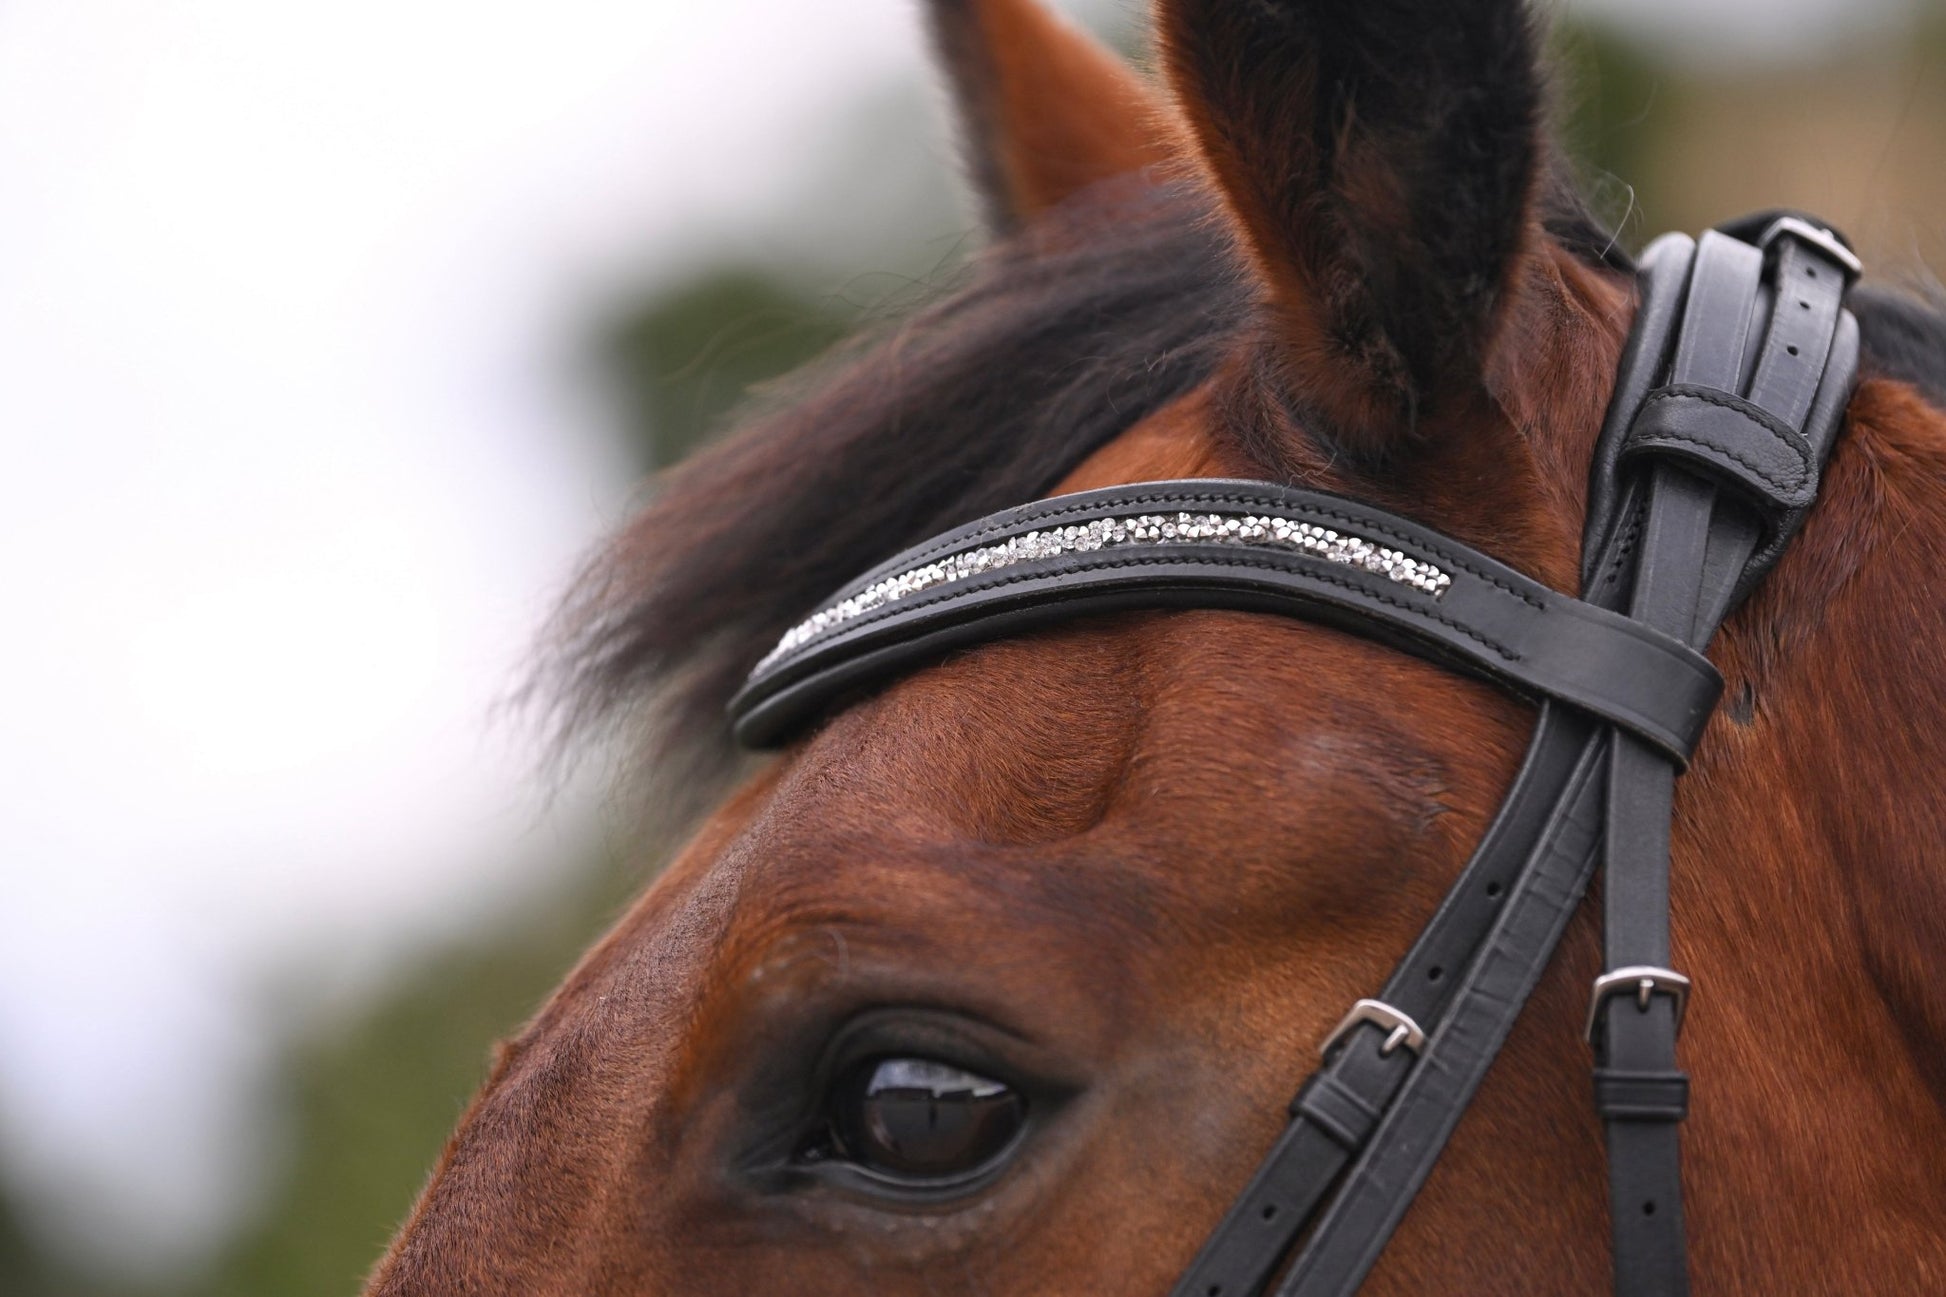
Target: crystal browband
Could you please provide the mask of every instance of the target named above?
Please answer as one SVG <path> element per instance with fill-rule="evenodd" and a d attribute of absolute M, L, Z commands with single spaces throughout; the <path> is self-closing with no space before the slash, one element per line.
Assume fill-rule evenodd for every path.
<path fill-rule="evenodd" d="M 839 590 L 783 636 L 728 704 L 737 740 L 757 748 L 782 742 L 849 694 L 979 643 L 1091 614 L 1190 607 L 1279 613 L 1416 645 L 1416 652 L 1484 673 L 1533 698 L 1555 697 L 1630 730 L 1680 763 L 1693 748 L 1722 685 L 1714 668 L 1688 644 L 1567 596 L 1461 543 L 1372 505 L 1324 492 L 1263 482 L 1200 479 L 1129 484 L 1050 498 L 978 519 L 899 554 Z"/>
<path fill-rule="evenodd" d="M 1030 531 L 995 544 L 970 549 L 886 577 L 822 609 L 790 629 L 756 667 L 759 673 L 810 641 L 869 612 L 933 587 L 1028 562 L 1105 549 L 1199 542 L 1276 548 L 1310 554 L 1333 563 L 1359 567 L 1437 598 L 1451 585 L 1451 577 L 1438 566 L 1353 534 L 1273 515 L 1182 512 L 1101 518 L 1081 524 Z"/>

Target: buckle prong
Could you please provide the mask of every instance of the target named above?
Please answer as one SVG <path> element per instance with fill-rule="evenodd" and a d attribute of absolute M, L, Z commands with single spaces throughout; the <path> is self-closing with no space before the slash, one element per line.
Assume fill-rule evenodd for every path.
<path fill-rule="evenodd" d="M 1320 1048 L 1321 1057 L 1328 1058 L 1332 1050 L 1356 1027 L 1367 1022 L 1390 1030 L 1380 1049 L 1381 1055 L 1388 1056 L 1402 1045 L 1416 1055 L 1422 1052 L 1425 1042 L 1425 1033 L 1410 1016 L 1383 1001 L 1372 999 L 1359 999 L 1327 1037 Z"/>
<path fill-rule="evenodd" d="M 1679 1033 L 1684 1019 L 1691 986 L 1690 978 L 1669 969 L 1651 966 L 1627 966 L 1595 978 L 1584 1033 L 1586 1039 L 1593 1046 L 1602 1010 L 1608 1000 L 1619 994 L 1631 991 L 1640 1011 L 1648 1010 L 1653 995 L 1659 993 L 1670 995 L 1674 1001 L 1676 1027 Z"/>

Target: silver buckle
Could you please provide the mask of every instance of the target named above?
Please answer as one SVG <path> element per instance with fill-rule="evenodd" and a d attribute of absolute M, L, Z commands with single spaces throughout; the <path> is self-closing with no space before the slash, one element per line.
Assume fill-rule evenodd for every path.
<path fill-rule="evenodd" d="M 1416 1055 L 1422 1051 L 1425 1041 L 1424 1032 L 1412 1018 L 1383 1001 L 1372 999 L 1359 999 L 1327 1037 L 1320 1049 L 1321 1057 L 1328 1057 L 1333 1048 L 1358 1025 L 1367 1022 L 1389 1029 L 1389 1034 L 1380 1048 L 1381 1055 L 1389 1055 L 1402 1044 Z"/>
<path fill-rule="evenodd" d="M 1829 230 L 1814 225 L 1798 217 L 1786 216 L 1775 220 L 1758 239 L 1757 246 L 1767 253 L 1777 239 L 1787 234 L 1793 236 L 1824 255 L 1844 269 L 1850 282 L 1859 279 L 1864 271 L 1862 261 Z"/>
<path fill-rule="evenodd" d="M 1692 983 L 1687 977 L 1668 969 L 1650 966 L 1628 966 L 1595 978 L 1584 1034 L 1591 1046 L 1595 1043 L 1595 1034 L 1603 1007 L 1607 1000 L 1620 993 L 1633 992 L 1640 1010 L 1647 1011 L 1652 994 L 1669 994 L 1674 1000 L 1676 1028 L 1680 1032 Z"/>

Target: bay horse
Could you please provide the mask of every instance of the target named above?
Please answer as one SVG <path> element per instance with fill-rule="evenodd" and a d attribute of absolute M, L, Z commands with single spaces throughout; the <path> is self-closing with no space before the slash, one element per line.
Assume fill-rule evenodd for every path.
<path fill-rule="evenodd" d="M 723 705 L 777 638 L 853 574 L 948 526 L 1050 494 L 1167 478 L 1245 478 L 1325 489 L 1407 516 L 1572 595 L 1591 458 L 1638 299 L 1636 269 L 1580 204 L 1545 126 L 1549 98 L 1534 16 L 1515 0 L 1159 0 L 1159 86 L 1028 0 L 931 0 L 930 16 L 994 239 L 952 294 L 828 359 L 734 435 L 671 472 L 650 504 L 593 563 L 564 611 L 557 658 L 571 725 L 614 725 L 693 787 L 740 778 L 678 857 L 499 1055 L 368 1294 L 1166 1294 L 1283 1126 L 1292 1083 L 1345 1005 L 1377 984 L 1429 917 L 1514 779 L 1532 710 L 1491 686 L 1327 626 L 1233 610 L 1116 611 L 962 650 L 855 698 L 761 768 L 729 763 Z M 1678 792 L 1672 843 L 1674 948 L 1699 988 L 1680 1047 L 1697 1098 L 1684 1137 L 1690 1268 L 1701 1292 L 1946 1292 L 1946 598 L 1946 316 L 1913 294 L 1856 289 L 1863 369 L 1816 507 L 1778 567 L 1711 645 L 1727 689 Z M 1440 1162 L 1367 1282 L 1371 1293 L 1598 1292 L 1609 1268 L 1601 1142 L 1577 1038 L 1600 935 L 1584 905 Z M 921 1130 L 883 1100 L 881 1088 L 947 1095 Z"/>

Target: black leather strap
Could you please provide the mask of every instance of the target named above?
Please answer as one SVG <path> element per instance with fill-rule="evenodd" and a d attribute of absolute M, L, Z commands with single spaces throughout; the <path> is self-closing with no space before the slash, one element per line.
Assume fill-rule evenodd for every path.
<path fill-rule="evenodd" d="M 903 555 L 839 593 L 819 615 L 842 614 L 763 664 L 730 705 L 736 735 L 750 747 L 775 743 L 857 687 L 900 674 L 951 649 L 1090 613 L 1177 606 L 1236 608 L 1297 616 L 1387 638 L 1419 654 L 1492 677 L 1532 697 L 1562 700 L 1627 729 L 1678 761 L 1686 760 L 1720 692 L 1720 679 L 1706 659 L 1676 637 L 1650 632 L 1619 614 L 1561 595 L 1497 561 L 1383 510 L 1324 493 L 1261 483 L 1201 480 L 1138 484 L 1055 498 L 995 516 Z M 1266 536 L 1210 534 L 1213 519 L 1299 525 L 1327 538 L 1314 550 Z M 1088 528 L 1143 521 L 1155 535 L 1089 545 Z M 948 580 L 935 580 L 958 559 L 985 553 L 989 566 Z M 1401 558 L 1437 578 L 1433 590 L 1397 578 Z"/>
<path fill-rule="evenodd" d="M 1651 393 L 1624 446 L 1625 455 L 1652 454 L 1685 462 L 1700 475 L 1719 479 L 1778 509 L 1787 511 L 1805 508 L 1816 496 L 1817 468 L 1811 448 L 1800 433 L 1758 406 L 1732 393 L 1708 385 L 1672 384 Z"/>
<path fill-rule="evenodd" d="M 1359 1157 L 1278 1293 L 1350 1292 L 1373 1264 L 1432 1167 L 1503 1043 L 1587 886 L 1597 860 L 1605 797 L 1606 731 L 1558 707 L 1543 710 L 1527 760 L 1496 822 L 1450 895 L 1447 906 L 1466 891 L 1480 868 L 1501 874 L 1495 855 L 1513 854 L 1515 880 L 1500 911 L 1455 933 L 1461 956 L 1442 955 L 1465 969 L 1428 1044 L 1424 1060 L 1392 1095 L 1380 1131 Z M 1609 537 L 1583 598 L 1604 607 L 1624 600 L 1641 548 L 1639 533 L 1627 527 Z M 1426 945 L 1447 912 L 1445 907 L 1387 984 L 1387 995 L 1411 985 L 1411 973 L 1428 971 Z M 1519 811 L 1538 806 L 1545 818 L 1536 823 Z M 1183 1283 L 1177 1294 L 1204 1291 Z"/>
<path fill-rule="evenodd" d="M 1676 461 L 1742 494 L 1764 533 L 1725 602 L 1742 599 L 1775 561 L 1810 507 L 1857 370 L 1857 323 L 1842 307 L 1843 294 L 1857 272 L 1839 236 L 1822 230 L 1829 244 L 1813 244 L 1776 224 L 1780 219 L 1819 229 L 1794 213 L 1762 213 L 1724 228 L 1739 233 L 1709 232 L 1702 242 L 1714 248 L 1710 277 L 1720 291 L 1742 299 L 1748 322 L 1733 331 L 1740 352 L 1736 367 L 1714 381 L 1691 380 L 1693 355 L 1673 356 L 1679 327 L 1690 348 L 1702 346 L 1689 302 L 1691 272 L 1699 245 L 1679 234 L 1660 237 L 1643 253 L 1638 314 L 1607 423 L 1591 467 L 1589 503 L 1584 541 L 1584 583 L 1618 520 L 1620 494 L 1629 478 L 1625 459 L 1647 457 Z M 1754 287 L 1743 279 L 1765 257 L 1769 268 Z M 1734 278 L 1726 278 L 1731 263 L 1742 266 Z"/>
<path fill-rule="evenodd" d="M 1611 732 L 1604 873 L 1605 960 L 1608 968 L 1668 965 L 1668 859 L 1675 770 L 1657 754 L 1626 736 Z M 1675 1120 L 1650 1118 L 1637 1108 L 1603 1108 L 1609 1153 L 1612 1238 L 1617 1293 L 1678 1296 L 1687 1292 L 1678 1138 Z M 1632 612 L 1657 624 L 1693 626 L 1700 600 L 1715 488 L 1672 467 L 1657 467 L 1650 489 L 1644 548 Z M 1610 1081 L 1639 1081 L 1676 1072 L 1674 1001 L 1658 994 L 1640 1008 L 1612 998 L 1597 1011 L 1598 1056 Z"/>
<path fill-rule="evenodd" d="M 1696 244 L 1687 234 L 1669 233 L 1654 240 L 1638 258 L 1636 315 L 1624 352 L 1602 433 L 1591 460 L 1582 552 L 1582 581 L 1584 592 L 1601 579 L 1602 565 L 1631 561 L 1632 547 L 1613 545 L 1615 529 L 1636 516 L 1621 505 L 1632 480 L 1620 472 L 1620 453 L 1634 419 L 1650 392 L 1663 381 L 1686 303 Z"/>
<path fill-rule="evenodd" d="M 1657 415 L 1673 407 L 1657 401 L 1663 392 L 1697 390 L 1727 393 L 1739 388 L 1762 279 L 1763 255 L 1753 246 L 1713 232 L 1705 235 L 1697 250 L 1683 324 L 1669 374 L 1672 385 L 1650 395 L 1624 439 L 1623 456 L 1664 454 L 1667 464 L 1651 459 L 1643 550 L 1630 611 L 1638 620 L 1686 634 L 1696 623 L 1720 473 L 1741 486 L 1748 479 L 1723 472 L 1723 460 L 1748 467 L 1772 429 L 1753 423 L 1711 429 L 1725 439 L 1698 456 L 1699 437 L 1663 431 Z M 1675 771 L 1639 744 L 1612 733 L 1604 885 L 1604 961 L 1609 972 L 1628 967 L 1668 968 L 1668 860 Z M 1688 1291 L 1677 1121 L 1630 1106 L 1600 1108 L 1608 1136 L 1613 1264 L 1617 1294 L 1683 1294 Z M 1675 1001 L 1667 993 L 1644 996 L 1636 1003 L 1614 998 L 1594 1007 L 1598 1070 L 1607 1083 L 1596 1088 L 1598 1103 L 1625 1085 L 1677 1073 Z M 1750 528 L 1737 531 L 1744 557 L 1756 539 Z M 1807 448 L 1800 475 L 1810 476 Z"/>
<path fill-rule="evenodd" d="M 1629 615 L 1645 624 L 1704 643 L 1733 601 L 1765 572 L 1807 514 L 1840 418 L 1836 392 L 1849 393 L 1856 355 L 1856 327 L 1842 306 L 1851 267 L 1814 237 L 1787 231 L 1763 249 L 1712 231 L 1699 243 L 1683 323 L 1665 385 L 1649 395 L 1622 440 L 1621 464 L 1640 464 L 1650 476 L 1642 562 Z M 1675 1063 L 1681 1001 L 1646 977 L 1639 996 L 1615 995 L 1592 1006 L 1597 1061 L 1595 1097 L 1607 1130 L 1615 1291 L 1621 1297 L 1678 1297 L 1688 1291 L 1678 1125 L 1687 1112 L 1687 1081 Z M 1617 730 L 1611 737 L 1604 898 L 1604 957 L 1608 976 L 1625 981 L 1621 969 L 1667 969 L 1671 961 L 1668 908 L 1669 840 L 1676 770 L 1659 754 Z"/>

